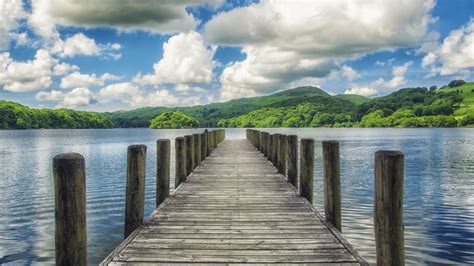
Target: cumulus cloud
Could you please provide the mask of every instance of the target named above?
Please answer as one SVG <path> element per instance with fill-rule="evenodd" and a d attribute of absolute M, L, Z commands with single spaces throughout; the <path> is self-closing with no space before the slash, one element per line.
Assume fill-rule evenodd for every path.
<path fill-rule="evenodd" d="M 139 92 L 139 87 L 136 85 L 132 83 L 128 82 L 121 82 L 123 83 L 119 83 L 111 84 L 103 88 L 99 91 L 99 96 L 103 98 L 104 99 L 120 99 L 126 97 L 137 95 Z"/>
<path fill-rule="evenodd" d="M 292 81 L 306 77 L 322 77 L 338 69 L 341 62 L 368 53 L 402 47 L 412 47 L 418 44 L 426 34 L 429 24 L 433 21 L 430 13 L 434 5 L 434 0 L 396 1 L 380 1 L 376 0 L 362 1 L 343 0 L 339 1 L 324 0 L 320 1 L 276 1 L 264 0 L 259 3 L 225 12 L 214 17 L 205 27 L 204 35 L 206 40 L 212 43 L 243 47 L 242 51 L 247 55 L 245 61 L 232 63 L 224 70 L 220 79 L 222 86 L 222 98 L 227 99 L 249 95 L 257 95 L 275 91 Z"/>
<path fill-rule="evenodd" d="M 15 35 L 10 35 L 10 31 L 11 31 L 17 28 L 19 24 L 18 21 L 26 17 L 26 14 L 23 9 L 22 1 L 9 1 L 1 0 L 0 3 L 0 51 L 8 49 L 9 45 L 10 37 L 11 36 L 15 37 Z"/>
<path fill-rule="evenodd" d="M 212 73 L 214 66 L 213 57 L 215 52 L 215 48 L 206 45 L 201 35 L 197 32 L 191 31 L 192 32 L 182 33 L 171 37 L 168 41 L 163 44 L 163 58 L 153 65 L 154 73 L 142 76 L 136 76 L 135 81 L 143 85 L 156 85 L 166 83 L 182 84 L 197 83 L 208 83 L 212 81 Z"/>
<path fill-rule="evenodd" d="M 36 99 L 42 101 L 42 100 L 59 102 L 57 107 L 66 107 L 70 108 L 84 106 L 88 105 L 95 102 L 92 92 L 88 88 L 84 87 L 74 88 L 72 91 L 66 93 L 62 91 L 53 90 L 49 92 L 45 92 L 43 91 L 36 94 Z"/>
<path fill-rule="evenodd" d="M 345 65 L 341 68 L 342 74 L 342 75 L 350 81 L 351 81 L 360 77 L 360 72 L 359 74 L 356 70 L 349 66 Z"/>
<path fill-rule="evenodd" d="M 36 52 L 35 58 L 24 62 L 20 62 L 13 60 L 8 52 L 0 54 L 0 83 L 5 91 L 16 92 L 25 92 L 45 89 L 51 86 L 52 82 L 51 76 L 53 75 L 52 68 L 57 64 L 57 60 L 52 57 L 51 56 L 48 51 L 41 49 Z"/>
<path fill-rule="evenodd" d="M 118 0 L 86 1 L 64 0 L 32 0 L 32 14 L 29 19 L 29 23 L 39 35 L 49 38 L 55 38 L 59 35 L 56 30 L 56 26 L 98 27 L 111 27 L 126 31 L 133 30 L 144 30 L 162 33 L 173 33 L 195 29 L 199 22 L 191 14 L 187 12 L 186 8 L 207 4 L 215 6 L 223 1 L 211 0 L 192 0 L 174 1 L 170 0 L 164 1 L 144 0 L 140 1 Z"/>
<path fill-rule="evenodd" d="M 57 41 L 52 49 L 52 52 L 57 54 L 61 57 L 73 57 L 77 55 L 84 55 L 89 56 L 96 55 L 100 54 L 100 49 L 94 40 L 85 36 L 83 33 L 78 33 L 70 37 L 65 39 L 64 41 L 60 39 Z"/>
<path fill-rule="evenodd" d="M 61 81 L 59 87 L 66 89 L 76 88 L 80 87 L 103 86 L 105 81 L 112 80 L 116 80 L 120 79 L 119 77 L 106 73 L 98 77 L 94 74 L 83 74 L 77 71 L 69 74 L 61 78 Z"/>
<path fill-rule="evenodd" d="M 353 87 L 349 90 L 347 90 L 343 93 L 346 94 L 354 94 L 363 96 L 368 97 L 376 96 L 378 93 L 378 91 L 376 89 L 368 87 Z"/>
<path fill-rule="evenodd" d="M 450 32 L 450 34 L 444 39 L 442 43 L 435 42 L 433 41 L 429 42 L 430 46 L 426 45 L 420 50 L 427 53 L 422 60 L 422 67 L 426 68 L 430 66 L 432 74 L 449 75 L 464 72 L 474 67 L 474 21 L 472 18 L 467 24 L 460 28 Z"/>
<path fill-rule="evenodd" d="M 411 61 L 409 61 L 400 66 L 394 66 L 392 69 L 392 77 L 389 81 L 384 80 L 386 79 L 380 78 L 371 84 L 375 87 L 380 87 L 392 89 L 397 88 L 402 85 L 406 84 L 406 82 L 405 75 L 408 70 L 408 68 L 414 63 Z"/>

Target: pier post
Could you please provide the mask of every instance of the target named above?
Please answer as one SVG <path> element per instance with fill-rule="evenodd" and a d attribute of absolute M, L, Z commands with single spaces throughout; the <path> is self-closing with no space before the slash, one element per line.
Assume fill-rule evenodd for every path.
<path fill-rule="evenodd" d="M 262 135 L 261 139 L 262 144 L 261 151 L 264 156 L 266 156 L 266 148 L 268 144 L 267 143 L 267 139 L 266 134 L 267 134 L 266 132 L 262 132 L 261 137 Z"/>
<path fill-rule="evenodd" d="M 213 132 L 213 141 L 214 147 L 212 148 L 216 149 L 219 143 L 218 144 L 217 136 L 217 132 L 215 129 Z"/>
<path fill-rule="evenodd" d="M 288 163 L 288 182 L 292 184 L 295 188 L 298 188 L 298 164 L 297 160 L 298 156 L 297 154 L 298 150 L 298 139 L 297 135 L 289 135 L 287 139 L 288 141 L 287 153 Z"/>
<path fill-rule="evenodd" d="M 341 219 L 341 199 L 340 176 L 340 161 L 339 142 L 335 141 L 323 141 L 322 143 L 323 155 L 324 173 L 324 177 L 325 205 L 325 220 L 329 222 L 340 232 L 342 232 Z"/>
<path fill-rule="evenodd" d="M 210 131 L 209 131 L 206 129 L 205 131 L 207 144 L 206 151 L 206 157 L 210 156 L 211 152 L 212 152 L 211 147 L 211 142 Z"/>
<path fill-rule="evenodd" d="M 55 190 L 55 239 L 56 265 L 87 265 L 87 243 L 86 220 L 86 187 L 85 166 L 84 157 L 76 153 L 65 153 L 57 155 L 53 158 L 53 171 Z"/>
<path fill-rule="evenodd" d="M 187 135 L 185 136 L 186 144 L 186 176 L 189 176 L 193 170 L 194 160 L 194 145 L 193 136 L 191 135 Z"/>
<path fill-rule="evenodd" d="M 170 184 L 170 152 L 171 148 L 169 139 L 162 139 L 157 141 L 157 149 L 156 153 L 157 157 L 156 166 L 156 177 L 157 175 L 156 184 L 157 188 L 156 203 L 156 208 L 169 196 L 170 188 L 169 190 Z"/>
<path fill-rule="evenodd" d="M 265 150 L 265 155 L 268 159 L 269 156 L 270 148 L 269 149 L 270 145 L 270 134 L 267 132 L 265 132 L 265 136 L 264 134 L 266 140 L 266 144 L 264 148 Z"/>
<path fill-rule="evenodd" d="M 279 150 L 278 159 L 279 157 L 278 164 L 278 168 L 280 173 L 284 176 L 288 175 L 287 174 L 287 135 L 283 134 L 282 133 L 279 137 Z"/>
<path fill-rule="evenodd" d="M 175 188 L 179 186 L 182 182 L 186 181 L 186 142 L 184 137 L 179 137 L 175 139 Z"/>
<path fill-rule="evenodd" d="M 273 133 L 273 139 L 272 156 L 272 162 L 275 167 L 278 167 L 278 162 L 279 144 L 279 138 L 280 134 L 279 133 L 275 133 L 274 135 Z"/>
<path fill-rule="evenodd" d="M 314 140 L 309 138 L 301 138 L 300 151 L 300 195 L 308 200 L 313 205 L 313 191 L 314 169 Z"/>
<path fill-rule="evenodd" d="M 404 238 L 403 211 L 403 193 L 404 171 L 404 154 L 398 151 L 382 151 L 375 152 L 375 187 L 374 226 L 376 245 L 377 265 L 405 265 Z"/>
<path fill-rule="evenodd" d="M 200 149 L 201 153 L 201 162 L 205 160 L 206 158 L 206 152 L 207 140 L 206 135 L 205 133 L 201 133 L 200 135 L 201 143 L 201 151 Z"/>
<path fill-rule="evenodd" d="M 145 145 L 131 145 L 128 147 L 127 164 L 127 172 L 126 195 L 125 225 L 124 232 L 124 237 L 126 238 L 139 226 L 143 223 L 144 215 L 145 182 L 146 168 L 146 151 L 147 149 Z"/>
<path fill-rule="evenodd" d="M 196 133 L 194 134 L 193 135 L 194 150 L 194 154 L 193 169 L 194 169 L 198 166 L 201 160 L 200 157 L 201 157 L 201 153 L 200 149 L 201 147 L 200 138 L 200 134 Z"/>
<path fill-rule="evenodd" d="M 271 163 L 272 161 L 272 156 L 274 147 L 272 146 L 274 146 L 273 141 L 273 134 L 270 134 L 269 132 L 268 141 L 268 151 L 267 158 Z"/>

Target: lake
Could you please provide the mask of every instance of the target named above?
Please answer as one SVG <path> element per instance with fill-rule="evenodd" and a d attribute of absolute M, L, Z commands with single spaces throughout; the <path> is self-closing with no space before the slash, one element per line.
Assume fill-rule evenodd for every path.
<path fill-rule="evenodd" d="M 265 129 L 269 132 L 278 132 L 314 138 L 316 142 L 314 205 L 324 214 L 321 140 L 335 139 L 340 141 L 342 206 L 342 230 L 344 235 L 360 254 L 372 264 L 375 260 L 373 222 L 374 152 L 380 149 L 400 149 L 405 155 L 405 180 L 404 203 L 405 239 L 407 264 L 474 264 L 474 129 Z M 64 152 L 80 152 L 86 159 L 87 191 L 88 258 L 90 264 L 97 264 L 122 241 L 125 203 L 125 179 L 127 146 L 131 144 L 147 144 L 147 157 L 146 198 L 145 215 L 149 215 L 155 207 L 155 170 L 156 140 L 162 138 L 171 139 L 203 130 L 105 129 L 87 129 L 83 130 L 44 130 L 0 131 L 0 263 L 25 264 L 54 264 L 54 193 L 51 160 L 56 154 Z M 245 138 L 245 129 L 226 129 L 227 139 Z M 174 184 L 174 152 L 171 157 L 171 184 Z"/>

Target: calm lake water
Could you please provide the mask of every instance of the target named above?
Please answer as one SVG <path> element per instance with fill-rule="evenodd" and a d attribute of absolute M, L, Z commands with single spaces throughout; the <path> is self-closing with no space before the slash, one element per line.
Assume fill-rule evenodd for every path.
<path fill-rule="evenodd" d="M 331 139 L 340 140 L 341 162 L 343 234 L 370 263 L 375 261 L 373 225 L 373 185 L 374 151 L 381 149 L 394 149 L 403 151 L 405 155 L 405 176 L 404 209 L 406 255 L 408 264 L 474 264 L 474 129 L 269 129 L 266 131 L 297 134 L 301 137 L 311 137 L 316 140 L 315 191 L 315 206 L 323 214 L 323 193 L 321 141 Z M 149 215 L 154 208 L 155 190 L 155 140 L 162 138 L 173 138 L 203 130 L 108 129 L 104 130 L 42 130 L 0 131 L 0 264 L 54 264 L 54 195 L 51 165 L 54 155 L 64 152 L 79 152 L 86 157 L 87 194 L 88 256 L 90 264 L 98 264 L 123 238 L 126 156 L 127 146 L 131 144 L 146 144 L 148 148 L 145 215 Z M 246 132 L 242 129 L 226 129 L 227 139 L 244 138 Z M 171 163 L 173 185 L 174 165 L 173 159 Z"/>

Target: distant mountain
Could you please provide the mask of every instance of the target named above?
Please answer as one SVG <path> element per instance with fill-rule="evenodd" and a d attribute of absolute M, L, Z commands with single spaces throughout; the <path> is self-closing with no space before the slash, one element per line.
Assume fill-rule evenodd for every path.
<path fill-rule="evenodd" d="M 328 93 L 316 87 L 306 86 L 283 91 L 267 96 L 253 97 L 236 99 L 221 103 L 213 103 L 205 105 L 200 105 L 189 107 L 149 107 L 141 108 L 129 111 L 121 111 L 104 113 L 104 115 L 111 119 L 114 123 L 116 127 L 147 127 L 150 121 L 162 112 L 169 111 L 178 111 L 196 119 L 200 122 L 200 126 L 205 127 L 215 127 L 220 120 L 242 115 L 251 111 L 272 105 L 287 104 L 292 101 L 297 102 L 311 101 L 319 97 L 331 97 Z"/>
<path fill-rule="evenodd" d="M 360 95 L 352 94 L 340 94 L 335 96 L 336 97 L 351 101 L 353 103 L 357 105 L 363 104 L 363 103 L 371 101 L 370 100 L 370 99 L 366 97 Z"/>

